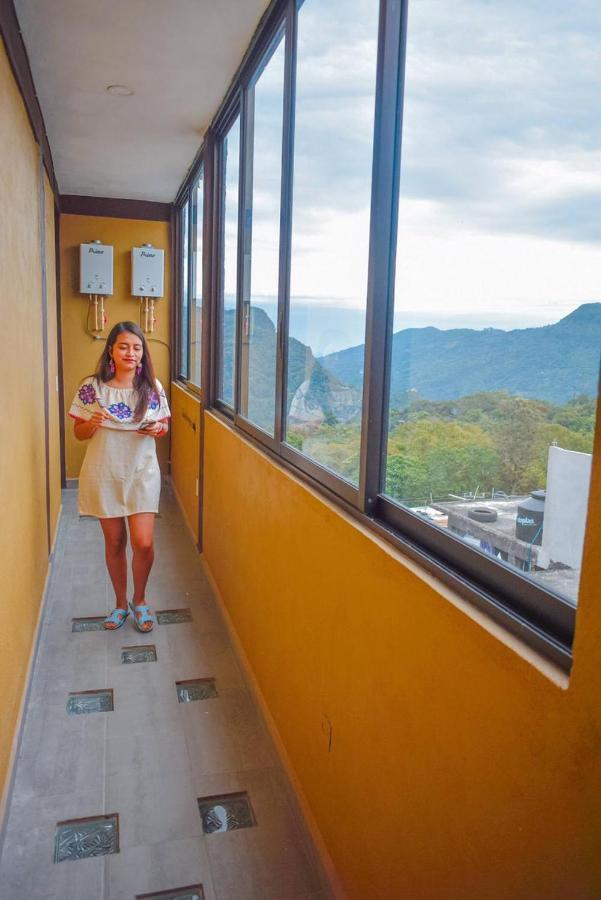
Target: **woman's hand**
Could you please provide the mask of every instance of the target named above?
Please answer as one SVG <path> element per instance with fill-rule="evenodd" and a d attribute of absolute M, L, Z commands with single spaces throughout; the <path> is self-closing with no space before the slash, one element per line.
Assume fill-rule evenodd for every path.
<path fill-rule="evenodd" d="M 155 437 L 155 438 L 160 436 L 165 433 L 168 429 L 161 421 L 157 422 L 150 423 L 145 427 L 139 428 L 137 433 L 141 435 L 147 435 Z"/>
<path fill-rule="evenodd" d="M 98 411 L 93 412 L 89 420 L 76 420 L 74 428 L 75 437 L 79 440 L 86 440 L 92 437 L 105 420 L 110 418 L 109 414 L 103 407 Z"/>
<path fill-rule="evenodd" d="M 93 412 L 91 418 L 87 421 L 96 428 L 101 427 L 103 423 L 106 419 L 110 419 L 110 415 L 106 409 L 102 408 L 99 410 Z"/>

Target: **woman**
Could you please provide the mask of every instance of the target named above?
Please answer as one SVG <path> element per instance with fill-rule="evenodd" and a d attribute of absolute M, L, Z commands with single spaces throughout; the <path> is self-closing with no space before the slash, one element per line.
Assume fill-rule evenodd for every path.
<path fill-rule="evenodd" d="M 79 386 L 68 414 L 75 420 L 74 430 L 77 440 L 89 441 L 79 480 L 79 514 L 98 517 L 104 534 L 106 563 L 116 596 L 116 607 L 104 620 L 105 628 L 112 630 L 122 627 L 129 614 L 127 603 L 127 532 L 125 522 L 127 518 L 133 553 L 132 565 L 134 588 L 133 602 L 129 604 L 139 631 L 146 632 L 153 630 L 154 618 L 145 602 L 145 589 L 154 558 L 153 536 L 155 515 L 158 511 L 161 481 L 154 440 L 168 433 L 169 408 L 163 387 L 155 377 L 148 347 L 141 329 L 133 322 L 120 322 L 112 328 L 94 375 L 84 379 Z"/>

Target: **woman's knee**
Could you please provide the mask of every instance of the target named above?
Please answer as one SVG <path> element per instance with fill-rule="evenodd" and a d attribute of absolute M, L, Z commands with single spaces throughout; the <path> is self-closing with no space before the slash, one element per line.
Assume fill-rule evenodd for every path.
<path fill-rule="evenodd" d="M 152 537 L 139 536 L 141 537 L 132 538 L 132 548 L 133 552 L 139 555 L 150 557 L 154 555 L 154 543 Z"/>
<path fill-rule="evenodd" d="M 124 532 L 112 535 L 105 535 L 105 545 L 106 551 L 110 556 L 119 555 L 125 552 L 127 543 L 127 535 L 124 529 Z"/>

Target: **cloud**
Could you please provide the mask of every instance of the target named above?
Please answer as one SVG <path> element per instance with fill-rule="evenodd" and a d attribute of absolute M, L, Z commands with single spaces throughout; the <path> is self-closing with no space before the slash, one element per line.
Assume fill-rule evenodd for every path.
<path fill-rule="evenodd" d="M 488 0 L 410 0 L 401 178 L 401 231 L 446 245 L 457 238 L 467 246 L 490 237 L 489 271 L 513 268 L 509 258 L 523 259 L 522 245 L 536 248 L 538 282 L 552 257 L 555 282 L 568 297 L 569 277 L 559 279 L 560 256 L 567 262 L 581 244 L 588 282 L 578 287 L 578 296 L 590 293 L 589 254 L 601 238 L 601 118 L 597 114 L 601 85 L 601 7 L 597 0 L 507 0 L 502 4 Z M 343 294 L 363 303 L 370 202 L 378 4 L 372 0 L 306 0 L 300 9 L 293 208 L 293 282 L 301 281 L 304 293 Z M 273 59 L 258 81 L 253 226 L 264 255 L 253 262 L 253 273 L 268 292 L 276 276 L 268 241 L 276 242 L 280 198 L 282 66 Z M 534 277 L 521 270 L 523 297 L 534 296 Z M 512 302 L 512 285 L 501 279 L 508 293 L 498 297 L 499 309 Z M 415 280 L 414 303 L 421 295 L 422 275 Z M 478 285 L 474 283 L 473 302 L 477 303 Z M 545 283 L 541 296 L 554 285 Z"/>
<path fill-rule="evenodd" d="M 529 234 L 584 242 L 599 241 L 600 229 L 594 219 L 594 208 L 598 204 L 601 127 L 596 111 L 601 84 L 598 49 L 601 36 L 601 14 L 598 4 L 580 0 L 569 4 L 529 2 L 496 4 L 461 0 L 451 5 L 428 0 L 410 2 L 402 160 L 401 196 L 438 202 L 441 216 L 458 227 Z"/>

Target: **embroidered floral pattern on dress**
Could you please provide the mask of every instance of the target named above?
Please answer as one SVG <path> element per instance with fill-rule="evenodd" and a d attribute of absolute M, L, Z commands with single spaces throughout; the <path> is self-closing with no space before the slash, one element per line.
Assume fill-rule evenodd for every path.
<path fill-rule="evenodd" d="M 149 397 L 149 410 L 155 410 L 159 408 L 160 404 L 159 398 L 156 392 L 152 391 Z"/>
<path fill-rule="evenodd" d="M 108 411 L 119 419 L 123 420 L 132 416 L 132 411 L 129 406 L 122 402 L 119 402 L 108 407 Z"/>
<path fill-rule="evenodd" d="M 85 384 L 78 390 L 78 395 L 81 401 L 85 404 L 91 404 L 95 402 L 96 398 L 96 393 L 93 386 L 90 384 Z"/>

